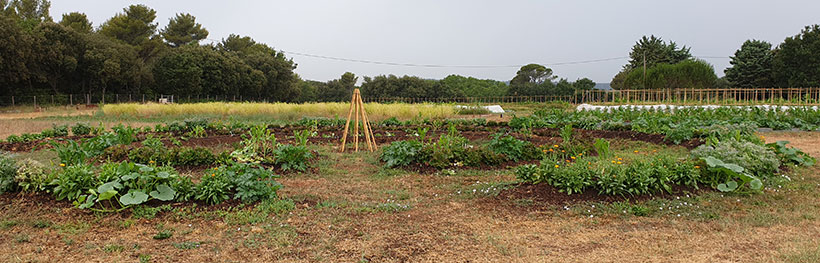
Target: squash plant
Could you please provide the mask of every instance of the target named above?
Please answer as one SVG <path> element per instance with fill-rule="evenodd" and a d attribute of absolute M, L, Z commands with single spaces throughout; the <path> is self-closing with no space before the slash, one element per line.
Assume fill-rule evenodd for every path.
<path fill-rule="evenodd" d="M 748 185 L 748 189 L 755 191 L 760 191 L 762 188 L 762 181 L 758 178 L 750 174 L 746 173 L 744 168 L 736 164 L 726 163 L 719 159 L 709 156 L 700 159 L 705 162 L 707 166 L 707 171 L 713 175 L 713 184 L 717 182 L 717 190 L 724 192 L 731 192 L 742 191 L 743 187 L 744 186 Z"/>
<path fill-rule="evenodd" d="M 103 167 L 99 179 L 107 181 L 93 189 L 88 189 L 87 193 L 81 196 L 73 203 L 77 208 L 105 212 L 118 212 L 126 209 L 134 205 L 139 205 L 154 199 L 165 201 L 170 201 L 174 199 L 177 193 L 169 185 L 180 178 L 172 169 L 125 162 L 117 164 L 110 164 Z"/>

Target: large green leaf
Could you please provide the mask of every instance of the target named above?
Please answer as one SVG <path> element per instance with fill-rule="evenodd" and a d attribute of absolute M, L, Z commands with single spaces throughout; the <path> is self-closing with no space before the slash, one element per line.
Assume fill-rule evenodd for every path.
<path fill-rule="evenodd" d="M 750 184 L 750 188 L 754 190 L 761 190 L 763 185 L 761 180 L 756 178 L 755 178 L 748 184 Z"/>
<path fill-rule="evenodd" d="M 127 194 L 120 197 L 119 200 L 122 204 L 127 206 L 130 205 L 140 204 L 146 202 L 149 196 L 146 194 L 140 191 L 132 191 Z"/>
<path fill-rule="evenodd" d="M 723 184 L 719 184 L 717 187 L 717 189 L 723 192 L 731 192 L 737 189 L 738 185 L 737 182 L 733 181 L 730 180 Z"/>
<path fill-rule="evenodd" d="M 140 176 L 139 173 L 132 172 L 132 173 L 127 174 L 121 177 L 121 180 L 125 181 L 129 181 L 138 178 Z"/>
<path fill-rule="evenodd" d="M 104 201 L 110 199 L 116 195 L 117 193 L 118 195 L 118 191 L 112 189 L 104 192 L 102 192 L 100 193 L 98 199 L 100 201 Z"/>
<path fill-rule="evenodd" d="M 159 200 L 165 201 L 169 201 L 174 199 L 176 193 L 175 190 L 170 187 L 166 184 L 161 184 L 156 187 L 156 190 L 149 192 L 150 196 Z"/>
<path fill-rule="evenodd" d="M 164 172 L 158 172 L 156 175 L 156 177 L 160 178 L 165 179 L 170 177 L 170 174 L 168 172 L 162 171 Z"/>
<path fill-rule="evenodd" d="M 122 189 L 122 184 L 121 184 L 117 181 L 111 181 L 99 186 L 97 189 L 98 194 L 99 193 L 103 193 L 111 190 Z"/>

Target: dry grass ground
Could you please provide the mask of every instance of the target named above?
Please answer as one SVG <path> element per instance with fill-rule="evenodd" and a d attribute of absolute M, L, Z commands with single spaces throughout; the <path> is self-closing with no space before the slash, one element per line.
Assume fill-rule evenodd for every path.
<path fill-rule="evenodd" d="M 337 154 L 331 146 L 325 146 L 315 172 L 285 175 L 279 180 L 285 187 L 279 192 L 284 200 L 255 206 L 210 207 L 175 204 L 160 212 L 156 218 L 136 218 L 134 213 L 94 214 L 76 209 L 66 202 L 54 202 L 52 197 L 21 194 L 0 194 L 0 262 L 349 262 L 751 262 L 820 262 L 820 167 L 797 170 L 782 187 L 770 187 L 765 193 L 751 196 L 732 196 L 716 193 L 671 200 L 652 200 L 636 204 L 622 203 L 609 204 L 587 203 L 561 207 L 542 206 L 527 200 L 502 200 L 491 195 L 515 179 L 512 171 L 460 171 L 455 175 L 421 174 L 382 168 L 372 152 Z M 790 140 L 792 145 L 820 158 L 820 132 L 774 132 L 763 134 L 767 141 Z M 36 132 L 51 126 L 52 121 L 20 119 L 4 120 L 0 123 L 0 137 L 23 132 Z M 19 156 L 45 160 L 54 157 L 50 152 L 33 152 Z M 636 206 L 646 209 L 646 216 L 631 215 Z M 159 233 L 171 233 L 169 238 L 155 240 Z"/>

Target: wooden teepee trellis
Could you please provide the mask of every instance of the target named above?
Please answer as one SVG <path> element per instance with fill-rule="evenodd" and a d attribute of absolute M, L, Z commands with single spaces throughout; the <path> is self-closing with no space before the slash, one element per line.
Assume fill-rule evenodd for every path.
<path fill-rule="evenodd" d="M 356 152 L 358 152 L 359 140 L 359 126 L 361 125 L 369 151 L 377 150 L 377 146 L 364 108 L 359 89 L 354 89 L 350 107 L 341 143 L 340 152 L 344 152 L 351 118 L 355 116 L 353 138 L 354 148 Z M 361 118 L 361 124 L 360 122 L 360 116 Z"/>

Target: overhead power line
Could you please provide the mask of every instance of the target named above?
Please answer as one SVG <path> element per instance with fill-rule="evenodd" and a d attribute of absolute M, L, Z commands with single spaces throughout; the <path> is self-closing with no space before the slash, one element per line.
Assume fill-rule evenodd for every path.
<path fill-rule="evenodd" d="M 292 51 L 280 50 L 281 52 L 293 55 L 323 59 L 340 61 L 358 63 L 395 66 L 417 67 L 436 68 L 518 68 L 525 65 L 523 64 L 507 65 L 454 65 L 432 64 L 422 64 L 397 62 L 379 61 L 359 59 L 345 58 L 321 55 L 312 54 Z M 569 65 L 595 63 L 602 62 L 625 59 L 629 59 L 628 55 L 620 57 L 615 57 L 599 59 L 574 61 L 570 61 L 551 63 L 538 63 L 546 66 Z M 724 59 L 729 57 L 713 56 L 693 56 L 700 58 L 707 58 Z M 213 42 L 217 42 L 220 40 L 210 39 L 205 39 Z"/>
<path fill-rule="evenodd" d="M 431 64 L 420 64 L 408 63 L 392 62 L 378 61 L 344 58 L 334 57 L 297 52 L 281 50 L 283 52 L 288 54 L 309 57 L 341 61 L 360 63 L 384 65 L 416 67 L 441 68 L 517 68 L 523 66 L 523 64 L 509 65 L 453 65 Z M 629 58 L 627 57 L 612 57 L 614 58 L 609 58 L 590 60 L 549 63 L 541 63 L 544 65 L 565 65 L 580 64 L 600 62 L 623 59 Z"/>

